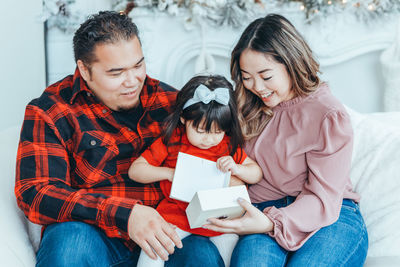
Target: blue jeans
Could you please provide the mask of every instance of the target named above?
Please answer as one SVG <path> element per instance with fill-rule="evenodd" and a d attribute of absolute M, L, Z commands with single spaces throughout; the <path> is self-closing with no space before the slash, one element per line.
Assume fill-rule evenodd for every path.
<path fill-rule="evenodd" d="M 51 267 L 68 266 L 80 267 L 78 266 L 97 267 L 109 266 L 118 267 L 126 266 L 132 267 L 136 266 L 140 251 L 139 246 L 132 253 L 123 243 L 120 239 L 107 237 L 102 230 L 94 226 L 81 222 L 66 222 L 49 225 L 44 232 L 39 249 L 37 253 L 37 266 L 47 266 Z M 220 267 L 224 266 L 223 261 L 215 245 L 206 237 L 195 235 L 190 235 L 182 240 L 183 244 L 183 249 L 175 248 L 175 253 L 169 256 L 169 261 L 165 263 L 165 267 L 216 266 Z"/>
<path fill-rule="evenodd" d="M 343 202 L 339 218 L 336 222 L 329 226 L 322 228 L 313 235 L 301 248 L 296 251 L 291 252 L 284 249 L 272 238 L 268 235 L 264 234 L 253 234 L 241 236 L 233 252 L 231 260 L 231 267 L 242 266 L 250 267 L 279 266 L 311 267 L 316 266 L 347 266 L 352 267 L 363 266 L 367 254 L 368 244 L 368 237 L 366 227 L 360 212 L 358 204 L 346 198 Z M 288 197 L 278 200 L 252 204 L 261 210 L 270 206 L 283 207 L 292 203 L 295 198 L 291 197 Z"/>
<path fill-rule="evenodd" d="M 169 256 L 169 261 L 165 262 L 165 267 L 197 267 L 201 266 L 214 267 L 224 267 L 224 263 L 222 258 L 219 253 L 217 247 L 210 241 L 209 237 L 206 237 L 192 234 L 188 236 L 182 240 L 183 246 L 181 249 L 175 248 L 175 253 Z"/>
<path fill-rule="evenodd" d="M 81 222 L 65 222 L 49 225 L 44 232 L 39 249 L 37 253 L 37 266 L 47 266 L 51 267 L 66 266 L 72 266 L 76 267 L 83 266 L 91 267 L 93 266 L 100 267 L 111 266 L 120 267 L 125 266 L 130 267 L 135 266 L 140 252 L 139 247 L 132 253 L 123 243 L 121 239 L 107 237 L 102 230 L 94 226 Z"/>

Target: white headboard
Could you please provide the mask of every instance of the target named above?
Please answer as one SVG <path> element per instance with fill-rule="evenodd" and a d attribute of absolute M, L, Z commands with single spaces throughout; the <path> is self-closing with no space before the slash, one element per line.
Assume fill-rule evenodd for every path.
<path fill-rule="evenodd" d="M 388 47 L 395 40 L 397 17 L 393 17 L 371 22 L 360 21 L 350 14 L 343 14 L 322 19 L 306 24 L 302 13 L 289 13 L 279 12 L 291 20 L 309 43 L 321 65 L 322 79 L 329 83 L 333 92 L 343 103 L 360 112 L 374 112 L 383 110 L 383 97 L 384 83 L 379 60 L 381 52 Z M 173 17 L 163 13 L 146 11 L 134 9 L 131 15 L 138 26 L 146 60 L 148 74 L 153 77 L 164 81 L 177 88 L 181 88 L 187 80 L 196 74 L 195 70 L 199 60 L 204 59 L 201 55 L 202 49 L 210 55 L 211 65 L 216 64 L 212 71 L 230 78 L 229 69 L 230 52 L 245 27 L 235 29 L 226 26 L 218 27 L 204 26 L 204 40 L 202 36 L 201 27 L 196 27 L 190 30 L 186 30 L 182 22 L 184 17 Z M 48 74 L 49 82 L 53 82 L 72 72 L 75 65 L 73 61 L 71 41 L 72 35 L 64 34 L 55 29 L 48 31 L 47 43 L 48 59 Z"/>

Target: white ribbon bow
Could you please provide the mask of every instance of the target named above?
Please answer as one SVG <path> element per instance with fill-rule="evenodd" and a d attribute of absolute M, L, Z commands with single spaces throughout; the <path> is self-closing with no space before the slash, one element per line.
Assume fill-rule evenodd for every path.
<path fill-rule="evenodd" d="M 216 88 L 216 89 L 212 91 L 207 87 L 202 84 L 196 88 L 196 89 L 194 94 L 192 98 L 187 101 L 184 106 L 183 109 L 187 108 L 189 106 L 199 102 L 204 102 L 202 103 L 207 104 L 213 100 L 223 105 L 228 105 L 230 97 L 229 94 L 229 89 L 227 88 Z"/>

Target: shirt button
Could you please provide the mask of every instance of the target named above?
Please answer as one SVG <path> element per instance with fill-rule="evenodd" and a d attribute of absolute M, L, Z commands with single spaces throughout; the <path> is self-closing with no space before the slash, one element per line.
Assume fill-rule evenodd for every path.
<path fill-rule="evenodd" d="M 91 95 L 91 93 L 87 92 L 87 96 L 90 97 Z"/>
<path fill-rule="evenodd" d="M 103 114 L 107 113 L 107 109 L 103 109 L 102 112 Z"/>
<path fill-rule="evenodd" d="M 90 145 L 94 146 L 98 143 L 94 140 L 91 140 L 90 143 Z"/>

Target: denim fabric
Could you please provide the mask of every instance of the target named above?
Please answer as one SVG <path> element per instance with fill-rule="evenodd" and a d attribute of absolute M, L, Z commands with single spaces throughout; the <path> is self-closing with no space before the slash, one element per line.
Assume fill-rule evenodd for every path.
<path fill-rule="evenodd" d="M 219 253 L 217 247 L 212 243 L 208 237 L 201 236 L 192 234 L 182 240 L 183 246 L 181 249 L 175 248 L 175 253 L 169 256 L 169 261 L 165 262 L 165 267 L 197 267 L 201 266 L 214 267 L 223 267 L 224 263 L 222 258 Z"/>
<path fill-rule="evenodd" d="M 93 267 L 93 266 L 100 267 L 121 267 L 125 266 L 130 267 L 135 266 L 139 255 L 139 246 L 133 253 L 126 247 L 120 239 L 107 237 L 103 231 L 94 226 L 80 222 L 66 222 L 49 225 L 45 231 L 37 255 L 37 266 L 47 266 L 51 267 L 66 266 L 71 266 L 78 267 L 82 266 Z"/>
<path fill-rule="evenodd" d="M 366 227 L 360 212 L 358 204 L 346 198 L 343 202 L 339 218 L 336 222 L 329 226 L 322 228 L 311 237 L 301 248 L 294 252 L 288 251 L 279 246 L 277 242 L 267 234 L 253 234 L 241 236 L 234 250 L 231 261 L 231 267 L 243 266 L 250 267 L 255 266 L 259 267 L 270 266 L 290 266 L 301 267 L 305 266 L 309 267 L 318 266 L 347 266 L 352 267 L 363 266 L 366 257 L 368 246 L 368 237 Z M 253 204 L 261 210 L 269 206 L 284 207 L 292 203 L 296 199 L 293 197 L 286 197 L 279 200 Z"/>

